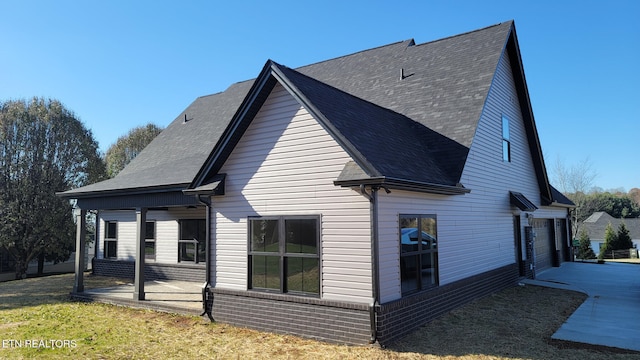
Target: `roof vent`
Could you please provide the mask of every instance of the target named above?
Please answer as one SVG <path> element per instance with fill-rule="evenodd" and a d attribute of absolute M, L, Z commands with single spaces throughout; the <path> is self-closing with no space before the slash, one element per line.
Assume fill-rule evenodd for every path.
<path fill-rule="evenodd" d="M 187 123 L 189 121 L 193 119 L 191 118 L 187 118 L 187 114 L 185 112 L 184 116 L 183 123 Z"/>
<path fill-rule="evenodd" d="M 400 76 L 400 80 L 403 80 L 414 75 L 416 73 L 406 74 L 405 73 L 404 68 L 401 68 Z"/>

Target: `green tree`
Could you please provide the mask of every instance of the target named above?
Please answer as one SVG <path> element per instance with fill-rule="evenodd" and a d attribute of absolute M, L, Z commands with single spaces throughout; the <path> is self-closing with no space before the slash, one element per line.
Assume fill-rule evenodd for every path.
<path fill-rule="evenodd" d="M 580 233 L 579 240 L 579 245 L 577 251 L 576 257 L 580 259 L 595 259 L 596 256 L 592 248 L 590 239 L 586 230 L 582 229 Z"/>
<path fill-rule="evenodd" d="M 107 170 L 107 174 L 110 178 L 114 177 L 132 160 L 164 129 L 150 123 L 146 125 L 134 128 L 125 135 L 118 138 L 116 142 L 110 146 L 105 155 L 105 159 Z"/>
<path fill-rule="evenodd" d="M 605 212 L 615 218 L 635 218 L 640 216 L 640 207 L 628 194 L 612 194 L 608 192 L 596 193 L 588 195 L 588 202 L 585 204 L 583 212 L 590 215 L 594 212 L 601 211 Z"/>
<path fill-rule="evenodd" d="M 0 246 L 15 260 L 16 280 L 25 276 L 29 261 L 43 254 L 48 261 L 66 261 L 74 247 L 74 228 L 70 203 L 56 196 L 56 192 L 98 181 L 104 178 L 104 165 L 98 151 L 98 146 L 92 135 L 76 117 L 57 100 L 35 98 L 28 100 L 0 102 Z"/>
<path fill-rule="evenodd" d="M 616 232 L 615 232 L 611 223 L 608 223 L 608 224 L 605 229 L 604 239 L 604 243 L 600 250 L 599 256 L 599 259 L 604 259 L 605 255 L 606 252 L 609 251 L 613 250 L 613 246 L 617 240 L 616 237 L 617 237 Z"/>
<path fill-rule="evenodd" d="M 629 231 L 626 226 L 625 222 L 621 222 L 618 227 L 616 236 L 616 240 L 614 244 L 612 244 L 612 250 L 625 250 L 633 248 L 633 243 Z"/>

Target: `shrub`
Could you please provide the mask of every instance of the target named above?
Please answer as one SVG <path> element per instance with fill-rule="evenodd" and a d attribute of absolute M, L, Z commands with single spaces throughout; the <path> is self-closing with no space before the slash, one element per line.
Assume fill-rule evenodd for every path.
<path fill-rule="evenodd" d="M 590 239 L 586 230 L 582 229 L 580 233 L 579 241 L 579 245 L 577 251 L 576 257 L 580 259 L 595 259 L 596 256 L 592 248 Z"/>

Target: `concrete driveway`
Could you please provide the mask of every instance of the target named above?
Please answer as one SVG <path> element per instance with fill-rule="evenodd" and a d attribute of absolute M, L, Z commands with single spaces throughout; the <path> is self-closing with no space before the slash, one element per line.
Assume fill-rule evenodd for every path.
<path fill-rule="evenodd" d="M 555 339 L 613 347 L 631 350 L 640 351 L 640 265 L 608 262 L 604 264 L 571 262 L 564 263 L 558 268 L 552 268 L 539 273 L 535 280 L 522 281 L 531 284 L 580 291 L 590 296 L 569 318 L 551 338 Z"/>

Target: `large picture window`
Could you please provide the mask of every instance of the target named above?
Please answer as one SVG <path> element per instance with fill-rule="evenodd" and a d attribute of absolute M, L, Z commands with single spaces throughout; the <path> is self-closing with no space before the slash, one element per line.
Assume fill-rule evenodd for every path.
<path fill-rule="evenodd" d="M 401 284 L 402 294 L 408 294 L 438 286 L 437 220 L 435 215 L 400 215 L 399 219 L 400 241 L 400 260 Z"/>
<path fill-rule="evenodd" d="M 105 221 L 104 227 L 105 231 L 104 242 L 104 258 L 117 258 L 117 221 Z"/>
<path fill-rule="evenodd" d="M 249 288 L 254 289 L 308 295 L 319 295 L 320 282 L 319 277 L 319 218 L 315 216 L 285 217 L 271 217 L 249 218 Z"/>
<path fill-rule="evenodd" d="M 180 234 L 178 244 L 178 261 L 181 262 L 202 263 L 206 262 L 206 251 L 207 246 L 206 241 L 206 220 L 202 219 L 189 219 L 187 220 L 180 220 Z"/>

